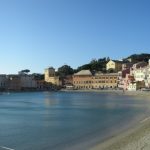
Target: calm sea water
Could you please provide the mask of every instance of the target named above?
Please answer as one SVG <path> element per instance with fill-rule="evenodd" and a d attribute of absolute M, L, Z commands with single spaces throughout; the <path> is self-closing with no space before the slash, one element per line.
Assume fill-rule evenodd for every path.
<path fill-rule="evenodd" d="M 81 150 L 86 150 L 91 146 L 110 137 L 115 135 L 120 130 L 122 130 L 126 128 L 137 121 L 136 118 L 140 116 L 142 117 L 148 114 L 149 110 L 148 105 L 150 105 L 149 101 L 143 100 L 138 100 L 132 97 L 118 95 L 116 94 L 89 93 L 83 92 L 40 92 L 33 93 L 12 93 L 8 94 L 6 93 L 0 95 L 0 147 L 2 146 L 10 148 L 17 150 L 74 150 L 72 149 Z"/>

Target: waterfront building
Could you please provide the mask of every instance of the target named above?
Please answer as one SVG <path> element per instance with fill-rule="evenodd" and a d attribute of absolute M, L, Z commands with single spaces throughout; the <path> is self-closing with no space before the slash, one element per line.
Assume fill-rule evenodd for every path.
<path fill-rule="evenodd" d="M 126 74 L 125 78 L 123 78 L 122 82 L 123 80 L 123 88 L 124 90 L 128 90 L 128 86 L 134 82 L 135 80 L 133 75 L 127 74 Z"/>
<path fill-rule="evenodd" d="M 35 80 L 33 75 L 21 74 L 19 75 L 20 79 L 21 89 L 33 89 L 37 88 L 37 84 L 36 80 Z"/>
<path fill-rule="evenodd" d="M 74 74 L 73 77 L 73 84 L 75 89 L 92 89 L 92 83 L 91 85 L 92 79 L 92 74 L 90 70 L 83 70 L 79 71 L 79 72 Z"/>
<path fill-rule="evenodd" d="M 145 68 L 139 68 L 132 71 L 133 75 L 134 75 L 135 81 L 144 81 L 146 79 L 147 73 L 147 67 L 143 67 Z"/>
<path fill-rule="evenodd" d="M 45 69 L 44 76 L 45 74 L 44 79 L 45 77 L 45 82 L 50 83 L 54 84 L 52 85 L 61 86 L 62 84 L 62 83 L 59 77 L 60 76 L 56 76 L 55 71 L 56 70 L 52 67 Z"/>
<path fill-rule="evenodd" d="M 123 89 L 124 84 L 123 83 L 122 71 L 119 71 L 118 74 L 118 88 Z"/>
<path fill-rule="evenodd" d="M 105 74 L 101 73 L 97 73 L 93 74 L 89 71 L 91 70 L 81 70 L 81 71 L 75 74 L 74 73 L 73 80 L 73 84 L 75 89 L 95 89 L 112 88 L 116 88 L 118 83 L 117 80 L 118 82 L 118 74 L 116 73 L 107 73 Z"/>
<path fill-rule="evenodd" d="M 129 83 L 127 87 L 128 91 L 136 91 L 145 87 L 145 82 L 144 81 L 140 82 L 141 81 L 135 82 L 136 81 Z"/>
<path fill-rule="evenodd" d="M 7 76 L 8 82 L 8 90 L 12 90 L 19 91 L 21 90 L 21 81 L 19 76 L 17 75 L 9 75 Z"/>
<path fill-rule="evenodd" d="M 111 70 L 115 72 L 121 71 L 122 69 L 122 64 L 123 62 L 122 61 L 114 60 L 110 60 L 106 65 L 106 69 L 107 71 Z"/>
<path fill-rule="evenodd" d="M 145 79 L 147 78 L 148 80 L 147 76 L 148 72 L 147 74 L 147 63 L 145 62 L 140 62 L 133 64 L 129 62 L 122 65 L 122 70 L 119 74 L 119 82 L 118 87 L 123 89 L 126 90 L 136 90 L 143 87 L 144 86 L 146 86 L 146 84 L 143 84 L 143 82 L 146 83 Z"/>
<path fill-rule="evenodd" d="M 6 75 L 2 75 L 1 73 L 0 78 L 0 90 L 3 90 L 7 89 L 8 81 Z"/>
<path fill-rule="evenodd" d="M 135 82 L 131 82 L 133 83 L 129 83 L 129 85 L 127 87 L 128 91 L 136 91 L 137 89 L 137 83 Z"/>
<path fill-rule="evenodd" d="M 147 74 L 146 81 L 146 85 L 149 89 L 150 87 L 150 60 L 149 58 L 149 63 L 147 69 Z"/>
<path fill-rule="evenodd" d="M 143 65 L 137 67 L 133 67 L 131 72 L 132 74 L 133 76 L 134 74 L 135 81 L 143 82 L 141 81 L 145 82 L 145 86 L 146 88 L 150 88 L 150 60 L 148 66 L 147 63 L 144 62 L 143 64 L 143 62 L 139 63 Z"/>
<path fill-rule="evenodd" d="M 92 87 L 95 89 L 110 88 L 117 88 L 118 82 L 118 73 L 104 73 L 106 74 L 100 73 L 96 73 L 92 78 Z"/>

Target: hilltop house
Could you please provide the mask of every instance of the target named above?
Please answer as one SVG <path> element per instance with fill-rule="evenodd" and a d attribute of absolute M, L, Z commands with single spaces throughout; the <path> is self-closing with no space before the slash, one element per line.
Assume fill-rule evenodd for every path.
<path fill-rule="evenodd" d="M 111 70 L 115 72 L 121 71 L 122 69 L 122 64 L 123 62 L 122 61 L 114 60 L 110 60 L 106 65 L 106 69 L 107 71 Z"/>

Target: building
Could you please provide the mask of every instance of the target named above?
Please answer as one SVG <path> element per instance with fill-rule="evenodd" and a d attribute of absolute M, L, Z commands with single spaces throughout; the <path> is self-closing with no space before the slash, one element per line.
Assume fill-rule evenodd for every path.
<path fill-rule="evenodd" d="M 89 71 L 91 70 L 83 70 L 79 72 L 75 74 L 74 73 L 73 80 L 73 84 L 75 89 L 95 89 L 112 88 L 116 88 L 118 83 L 117 84 L 118 78 L 118 74 L 116 73 L 106 73 L 108 74 L 98 73 L 93 74 Z"/>
<path fill-rule="evenodd" d="M 146 67 L 148 64 L 147 63 L 142 61 L 143 62 L 139 62 L 134 64 L 133 65 L 131 69 L 133 70 L 137 70 L 135 69 Z"/>
<path fill-rule="evenodd" d="M 134 63 L 128 62 L 127 63 L 123 63 L 122 66 L 122 70 L 126 70 L 132 68 L 133 64 Z"/>
<path fill-rule="evenodd" d="M 24 89 L 22 90 L 27 89 L 36 89 L 37 87 L 37 83 L 35 79 L 34 80 L 34 76 L 25 74 L 21 74 L 19 75 L 20 79 L 21 89 Z"/>
<path fill-rule="evenodd" d="M 116 73 L 105 73 L 107 74 L 100 73 L 96 73 L 92 78 L 92 86 L 94 89 L 109 88 L 117 88 L 118 82 L 117 83 L 118 79 L 118 74 Z"/>
<path fill-rule="evenodd" d="M 8 85 L 8 81 L 6 75 L 0 75 L 0 91 L 6 90 Z"/>
<path fill-rule="evenodd" d="M 147 63 L 143 62 L 137 63 L 136 66 L 133 67 L 131 72 L 134 77 L 136 82 L 140 81 L 139 82 L 145 81 L 143 82 L 145 82 L 145 86 L 146 88 L 150 88 L 150 60 L 148 66 Z M 137 65 L 138 63 L 138 67 Z"/>
<path fill-rule="evenodd" d="M 127 86 L 127 90 L 130 91 L 136 91 L 140 89 L 145 87 L 145 83 L 143 82 L 133 82 L 129 83 L 129 85 Z"/>
<path fill-rule="evenodd" d="M 21 81 L 19 75 L 9 75 L 7 76 L 8 82 L 8 90 L 19 91 L 21 90 Z"/>
<path fill-rule="evenodd" d="M 144 87 L 142 86 L 149 87 L 150 87 L 150 78 L 149 73 L 150 75 L 150 69 L 148 69 L 150 65 L 150 61 L 148 66 L 147 67 L 147 63 L 142 61 L 143 62 L 139 62 L 134 64 L 130 62 L 128 62 L 122 65 L 122 71 L 119 72 L 119 82 L 118 87 L 126 90 L 134 90 Z M 144 82 L 145 84 L 142 83 Z"/>
<path fill-rule="evenodd" d="M 114 60 L 110 60 L 106 65 L 106 69 L 107 71 L 111 71 L 111 70 L 115 72 L 121 71 L 122 69 L 122 64 L 123 62 L 122 61 Z"/>
<path fill-rule="evenodd" d="M 50 83 L 54 84 L 52 85 L 61 86 L 62 84 L 62 83 L 59 77 L 60 76 L 56 76 L 55 71 L 56 70 L 52 67 L 45 69 L 44 76 L 45 74 L 44 79 L 45 77 L 45 82 Z"/>
<path fill-rule="evenodd" d="M 134 82 L 135 80 L 133 75 L 127 74 L 126 75 L 125 79 L 124 77 L 122 81 L 123 85 L 123 89 L 125 90 L 129 90 L 128 89 L 129 84 Z"/>
<path fill-rule="evenodd" d="M 90 70 L 83 70 L 79 71 L 79 72 L 74 74 L 73 77 L 73 84 L 75 89 L 92 89 L 92 83 L 91 85 L 92 79 L 92 74 Z"/>

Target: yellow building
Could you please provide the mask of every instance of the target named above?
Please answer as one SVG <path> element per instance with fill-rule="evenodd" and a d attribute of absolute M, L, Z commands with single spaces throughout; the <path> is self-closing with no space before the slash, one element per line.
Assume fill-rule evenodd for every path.
<path fill-rule="evenodd" d="M 105 88 L 116 88 L 118 85 L 118 81 L 117 83 L 118 79 L 118 74 L 116 73 L 106 73 L 108 74 L 104 73 L 106 74 L 100 73 L 95 74 L 92 78 L 92 86 L 94 89 Z"/>
<path fill-rule="evenodd" d="M 56 76 L 55 73 L 55 69 L 52 67 L 45 69 L 45 74 L 44 72 L 45 76 L 45 82 L 55 84 L 53 85 L 61 86 L 61 82 L 59 76 Z"/>
<path fill-rule="evenodd" d="M 123 70 L 122 69 L 122 61 L 114 60 L 110 60 L 106 65 L 106 69 L 107 71 L 112 70 L 116 72 Z"/>

